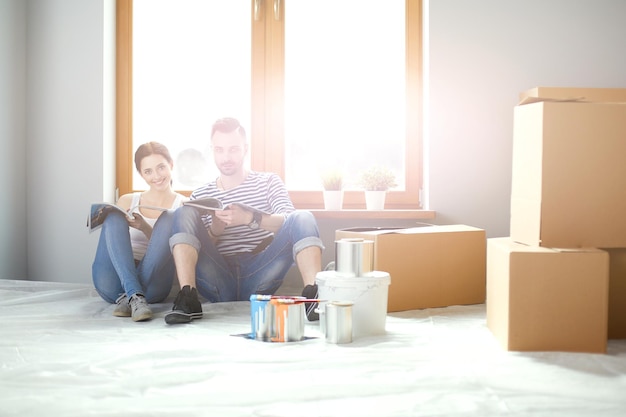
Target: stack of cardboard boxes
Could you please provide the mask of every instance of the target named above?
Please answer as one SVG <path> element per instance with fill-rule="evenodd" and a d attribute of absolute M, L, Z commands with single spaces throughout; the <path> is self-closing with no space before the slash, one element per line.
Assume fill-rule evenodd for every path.
<path fill-rule="evenodd" d="M 625 338 L 626 331 L 626 89 L 535 88 L 521 94 L 521 102 L 514 110 L 514 129 L 510 237 L 487 239 L 487 326 L 507 350 L 550 350 L 588 352 L 606 352 L 607 338 Z"/>

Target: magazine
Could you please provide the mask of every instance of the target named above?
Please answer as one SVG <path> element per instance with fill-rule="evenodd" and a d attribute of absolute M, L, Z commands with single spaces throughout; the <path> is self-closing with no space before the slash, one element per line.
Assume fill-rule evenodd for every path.
<path fill-rule="evenodd" d="M 108 214 L 116 210 L 125 214 L 131 220 L 135 219 L 132 212 L 141 208 L 162 211 L 167 211 L 167 208 L 145 205 L 132 206 L 128 211 L 112 203 L 100 202 L 102 203 L 92 203 L 87 221 L 87 226 L 91 232 L 101 227 Z M 196 199 L 186 201 L 181 204 L 193 207 L 211 213 L 217 210 L 223 210 L 228 209 L 228 206 L 235 204 L 253 212 L 258 212 L 264 214 L 270 214 L 262 210 L 255 208 L 243 203 L 234 203 L 224 206 L 220 199 L 210 197 Z"/>
<path fill-rule="evenodd" d="M 270 214 L 267 212 L 259 209 L 248 205 L 244 203 L 235 202 L 230 204 L 224 205 L 219 199 L 211 197 L 205 197 L 186 201 L 182 204 L 189 206 L 197 208 L 203 211 L 212 212 L 216 210 L 227 210 L 229 206 L 238 205 L 249 211 L 253 212 L 257 212 L 263 214 Z"/>
<path fill-rule="evenodd" d="M 101 227 L 108 214 L 114 211 L 118 211 L 126 215 L 131 221 L 135 218 L 132 212 L 140 208 L 152 210 L 165 211 L 169 210 L 165 208 L 147 205 L 139 205 L 131 207 L 128 211 L 112 203 L 101 202 L 91 204 L 90 211 L 87 221 L 87 226 L 91 232 Z"/>
<path fill-rule="evenodd" d="M 200 198 L 183 202 L 183 205 L 199 208 L 198 209 L 209 211 L 222 210 L 225 208 L 223 204 L 219 199 L 211 197 L 206 197 L 204 198 Z"/>

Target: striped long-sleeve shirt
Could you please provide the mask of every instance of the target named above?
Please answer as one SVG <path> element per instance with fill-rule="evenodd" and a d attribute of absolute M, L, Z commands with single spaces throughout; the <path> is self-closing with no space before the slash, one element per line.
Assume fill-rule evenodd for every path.
<path fill-rule="evenodd" d="M 280 177 L 273 173 L 250 171 L 244 182 L 235 188 L 223 191 L 218 188 L 215 180 L 191 192 L 190 200 L 207 197 L 213 197 L 219 199 L 226 206 L 232 203 L 242 203 L 267 213 L 286 215 L 294 211 L 294 207 L 290 199 L 286 188 Z M 225 256 L 251 251 L 256 248 L 261 241 L 273 235 L 270 231 L 262 229 L 252 229 L 244 225 L 226 227 L 223 233 L 217 241 L 217 249 Z M 206 229 L 210 227 L 212 219 L 210 215 L 204 215 L 202 219 Z"/>

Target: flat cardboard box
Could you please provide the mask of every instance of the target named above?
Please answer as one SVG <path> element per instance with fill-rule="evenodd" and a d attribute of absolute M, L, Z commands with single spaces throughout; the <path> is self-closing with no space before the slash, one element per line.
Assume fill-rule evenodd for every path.
<path fill-rule="evenodd" d="M 520 93 L 520 104 L 525 104 L 537 101 L 543 101 L 540 99 L 555 100 L 575 100 L 593 102 L 626 102 L 626 89 L 620 88 L 586 88 L 564 87 L 535 87 Z"/>
<path fill-rule="evenodd" d="M 336 230 L 336 239 L 349 238 L 361 238 L 374 241 L 374 270 L 388 272 L 391 278 L 388 299 L 388 312 L 456 305 L 481 304 L 485 302 L 486 244 L 485 230 L 463 225 L 430 226 L 402 229 L 358 228 Z"/>
<path fill-rule="evenodd" d="M 487 326 L 505 350 L 516 351 L 559 351 L 605 353 L 607 345 L 608 297 L 609 275 L 609 253 L 598 249 L 553 249 L 519 244 L 508 238 L 492 238 L 487 240 Z"/>
<path fill-rule="evenodd" d="M 514 110 L 514 132 L 510 230 L 510 237 L 517 242 L 544 247 L 626 247 L 626 164 L 623 159 L 626 154 L 626 104 L 607 103 L 553 102 L 548 101 L 516 106 Z"/>
<path fill-rule="evenodd" d="M 608 339 L 626 339 L 626 248 L 614 248 L 612 249 L 606 249 L 610 256 L 609 277 L 609 294 L 608 317 Z"/>

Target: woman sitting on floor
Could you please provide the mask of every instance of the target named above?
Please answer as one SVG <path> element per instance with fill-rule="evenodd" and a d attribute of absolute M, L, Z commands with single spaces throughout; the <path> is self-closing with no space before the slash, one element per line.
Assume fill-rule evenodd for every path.
<path fill-rule="evenodd" d="M 168 295 L 172 286 L 175 269 L 168 242 L 170 236 L 174 209 L 180 206 L 186 197 L 175 192 L 172 187 L 172 178 L 173 161 L 167 148 L 161 144 L 154 141 L 140 145 L 135 154 L 135 167 L 150 188 L 146 191 L 127 194 L 120 197 L 116 204 L 133 215 L 134 220 L 115 210 L 108 214 L 103 224 L 92 270 L 93 282 L 98 293 L 107 302 L 117 304 L 112 315 L 122 317 L 131 317 L 135 322 L 152 319 L 152 312 L 148 304 L 163 301 Z M 166 209 L 165 211 L 136 206 L 150 206 Z"/>

